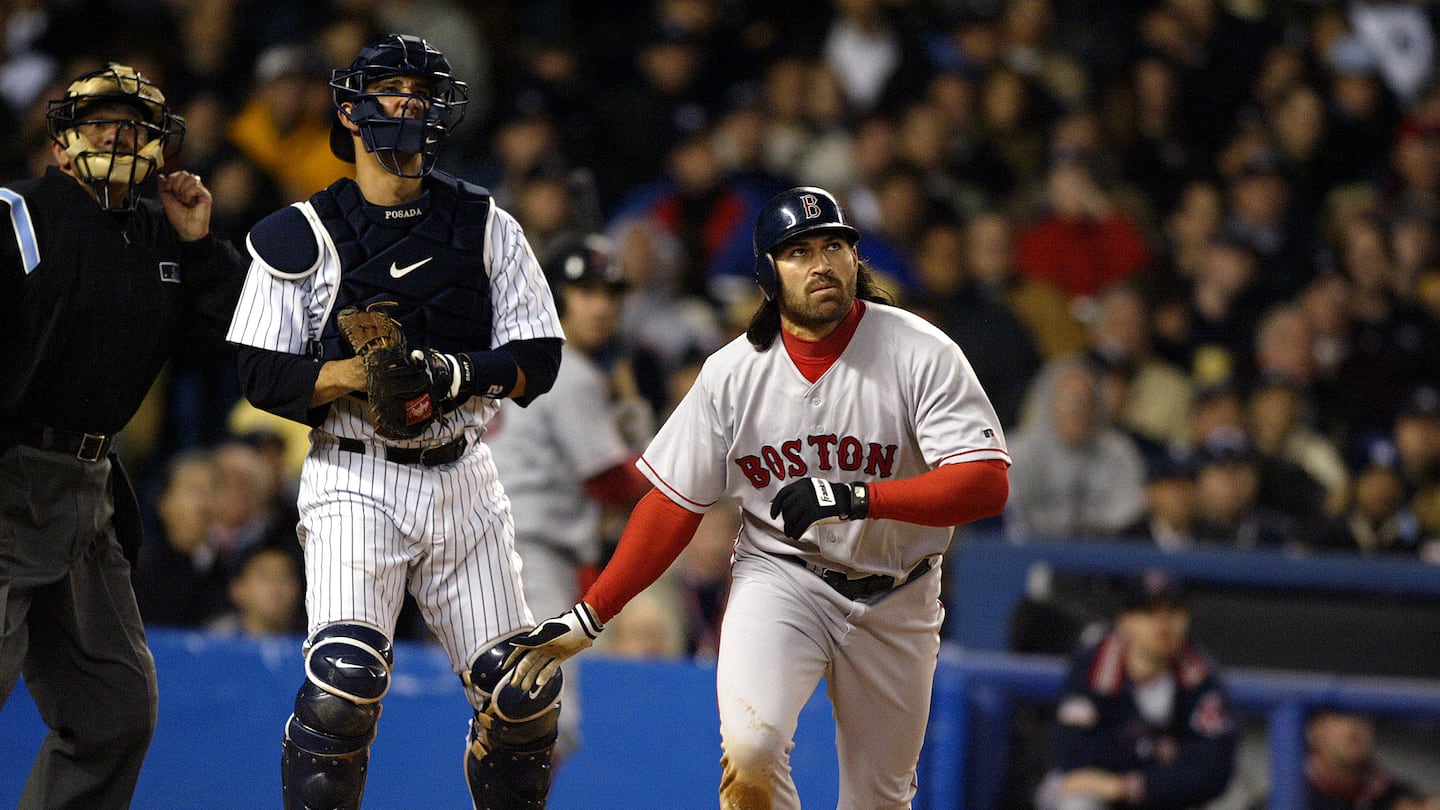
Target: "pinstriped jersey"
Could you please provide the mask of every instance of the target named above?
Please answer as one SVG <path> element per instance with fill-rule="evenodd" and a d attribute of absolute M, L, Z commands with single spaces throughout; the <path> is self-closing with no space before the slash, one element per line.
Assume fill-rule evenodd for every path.
<path fill-rule="evenodd" d="M 294 273 L 276 268 L 251 244 L 252 261 L 227 339 L 264 350 L 334 359 L 350 354 L 338 347 L 333 320 L 341 307 L 390 297 L 403 303 L 399 316 L 412 346 L 454 351 L 478 351 L 522 339 L 563 337 L 550 289 L 517 221 L 497 206 L 436 205 L 434 198 L 453 199 L 456 181 L 438 172 L 425 180 L 426 197 L 416 204 L 388 209 L 363 203 L 347 215 L 330 201 L 359 190 L 347 179 L 326 190 L 330 196 L 294 204 L 308 224 L 320 249 L 312 267 Z M 431 445 L 484 425 L 498 410 L 497 400 L 477 396 L 443 417 L 410 444 Z M 373 435 L 366 404 L 354 396 L 336 399 L 318 430 L 339 437 L 370 439 Z M 333 222 L 337 214 L 350 222 L 360 217 L 379 221 L 380 232 L 373 236 Z M 477 302 L 486 304 L 485 312 L 475 312 Z M 439 228 L 437 218 L 450 219 Z"/>
<path fill-rule="evenodd" d="M 953 530 L 884 519 L 815 524 L 797 542 L 785 537 L 779 519 L 769 517 L 770 502 L 785 484 L 802 477 L 872 482 L 911 478 L 941 465 L 987 459 L 1010 460 L 998 419 L 960 347 L 928 322 L 904 310 L 871 302 L 856 302 L 864 310 L 853 337 L 833 365 L 813 384 L 806 379 L 778 339 L 768 350 L 757 352 L 742 335 L 709 357 L 694 385 L 638 461 L 641 471 L 673 501 L 700 513 L 727 496 L 741 508 L 743 523 L 738 542 L 740 550 L 800 556 L 816 564 L 857 573 L 902 576 L 924 559 L 945 552 Z"/>

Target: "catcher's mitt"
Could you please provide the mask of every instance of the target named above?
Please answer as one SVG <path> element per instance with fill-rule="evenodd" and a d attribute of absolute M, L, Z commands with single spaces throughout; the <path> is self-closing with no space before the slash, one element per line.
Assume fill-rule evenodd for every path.
<path fill-rule="evenodd" d="M 337 315 L 340 330 L 364 364 L 367 381 L 368 400 L 372 425 L 379 435 L 394 439 L 412 439 L 419 436 L 433 423 L 436 414 L 430 376 L 424 365 L 412 361 L 400 323 L 375 307 L 387 305 L 382 301 L 364 310 L 348 307 Z"/>

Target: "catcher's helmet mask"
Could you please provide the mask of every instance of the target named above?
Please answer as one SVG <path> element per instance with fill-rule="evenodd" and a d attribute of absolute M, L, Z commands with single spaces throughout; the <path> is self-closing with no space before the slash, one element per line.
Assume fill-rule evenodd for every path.
<path fill-rule="evenodd" d="M 350 67 L 334 69 L 330 83 L 334 105 L 339 114 L 358 127 L 366 152 L 372 153 L 386 170 L 401 177 L 424 177 L 432 171 L 442 143 L 463 118 L 468 99 L 468 85 L 452 76 L 450 66 L 441 52 L 417 36 L 393 34 L 363 48 Z M 339 159 L 354 163 L 356 156 L 351 132 L 336 118 L 330 137 L 331 150 Z M 394 76 L 410 76 L 422 79 L 428 84 L 427 94 L 404 92 L 376 84 Z M 405 97 L 402 111 L 417 103 L 425 110 L 420 117 L 387 116 L 382 98 Z M 409 156 L 422 155 L 418 170 L 406 169 Z"/>
<path fill-rule="evenodd" d="M 170 112 L 160 89 L 131 67 L 112 62 L 103 68 L 85 73 L 69 84 L 63 97 L 49 102 L 46 113 L 47 129 L 52 140 L 68 155 L 74 176 L 89 185 L 100 204 L 110 210 L 132 210 L 139 198 L 139 187 L 177 153 L 185 135 L 185 119 Z M 109 144 L 95 143 L 85 129 L 98 126 L 112 126 L 117 129 Z M 112 199 L 111 190 L 120 185 L 125 189 L 119 200 Z M 135 112 L 131 117 L 114 113 L 123 107 Z"/>
<path fill-rule="evenodd" d="M 775 298 L 778 287 L 777 273 L 773 255 L 776 248 L 796 238 L 818 231 L 834 231 L 843 235 L 854 246 L 860 239 L 860 231 L 852 225 L 836 198 L 827 191 L 817 187 L 796 187 L 775 195 L 761 208 L 753 233 L 753 248 L 755 256 L 755 279 L 767 300 Z"/>

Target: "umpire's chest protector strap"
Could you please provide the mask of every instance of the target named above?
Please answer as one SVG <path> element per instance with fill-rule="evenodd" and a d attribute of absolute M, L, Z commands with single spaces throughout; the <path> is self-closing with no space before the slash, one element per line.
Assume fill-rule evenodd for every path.
<path fill-rule="evenodd" d="M 325 360 L 349 355 L 332 314 L 352 305 L 360 309 L 379 301 L 395 302 L 387 312 L 401 322 L 410 343 L 449 352 L 488 350 L 493 319 L 485 248 L 491 201 L 484 190 L 437 172 L 426 180 L 421 212 L 411 225 L 399 226 L 378 222 L 352 181 L 341 181 L 311 197 L 309 204 L 330 250 L 339 258 L 340 279 L 319 337 Z"/>

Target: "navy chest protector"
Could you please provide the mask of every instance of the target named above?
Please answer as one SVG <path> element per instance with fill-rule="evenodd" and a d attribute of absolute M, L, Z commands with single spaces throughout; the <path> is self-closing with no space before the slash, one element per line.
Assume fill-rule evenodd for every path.
<path fill-rule="evenodd" d="M 339 289 L 314 353 L 321 360 L 343 359 L 354 354 L 338 329 L 335 316 L 348 305 L 363 309 L 376 302 L 395 302 L 385 312 L 400 321 L 411 346 L 432 348 L 444 352 L 489 350 L 492 321 L 488 268 L 484 264 L 485 231 L 491 202 L 484 190 L 436 172 L 424 182 L 428 197 L 423 214 L 402 206 L 390 209 L 367 207 L 355 182 L 341 179 L 309 199 L 339 254 L 341 269 Z"/>

